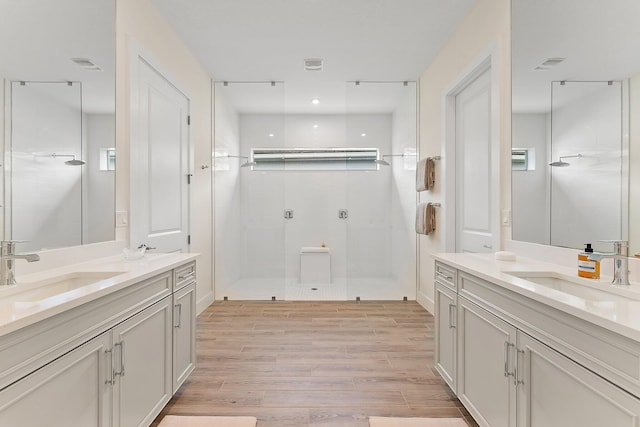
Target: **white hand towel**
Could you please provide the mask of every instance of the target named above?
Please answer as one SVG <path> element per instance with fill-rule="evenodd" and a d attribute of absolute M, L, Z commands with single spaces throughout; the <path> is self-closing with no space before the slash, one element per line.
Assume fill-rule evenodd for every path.
<path fill-rule="evenodd" d="M 426 226 L 426 234 L 430 234 L 436 231 L 436 227 L 435 206 L 431 203 L 427 203 L 427 205 L 425 214 L 426 220 L 425 218 Z"/>
<path fill-rule="evenodd" d="M 433 204 L 429 202 L 430 203 L 423 203 L 419 204 L 416 208 L 416 216 L 415 229 L 417 234 L 421 234 L 428 235 L 432 233 L 436 230 L 436 223 L 435 212 L 436 208 Z"/>
<path fill-rule="evenodd" d="M 433 159 L 434 158 L 428 157 L 426 160 L 425 170 L 426 176 L 425 175 L 426 190 L 430 190 L 433 189 L 435 182 L 435 163 Z"/>

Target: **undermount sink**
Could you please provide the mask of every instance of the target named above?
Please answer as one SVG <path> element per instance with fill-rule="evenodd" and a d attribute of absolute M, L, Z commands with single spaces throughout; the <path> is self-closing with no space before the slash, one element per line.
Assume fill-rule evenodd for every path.
<path fill-rule="evenodd" d="M 599 281 L 591 281 L 591 279 L 584 279 L 577 277 L 573 277 L 554 272 L 528 271 L 530 272 L 505 272 L 505 273 L 536 284 L 590 301 L 599 302 L 609 301 L 610 302 L 627 301 L 630 299 L 640 300 L 640 294 L 636 291 L 628 288 L 616 287 L 607 283 Z"/>
<path fill-rule="evenodd" d="M 14 305 L 26 308 L 35 304 L 46 304 L 49 302 L 54 302 L 62 296 L 70 296 L 79 289 L 84 287 L 113 277 L 125 273 L 118 271 L 109 271 L 107 272 L 73 272 L 35 282 L 20 282 L 15 286 L 0 292 L 0 298 L 13 303 Z"/>

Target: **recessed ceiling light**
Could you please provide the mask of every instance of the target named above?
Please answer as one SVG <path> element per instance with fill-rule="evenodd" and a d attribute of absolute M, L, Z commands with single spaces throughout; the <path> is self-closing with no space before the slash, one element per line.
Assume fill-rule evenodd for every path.
<path fill-rule="evenodd" d="M 314 105 L 318 105 L 320 102 L 321 101 L 317 98 L 313 98 L 311 101 L 312 104 Z"/>
<path fill-rule="evenodd" d="M 315 129 L 316 129 L 320 126 L 318 124 L 314 124 L 313 127 Z"/>
<path fill-rule="evenodd" d="M 365 133 L 361 133 L 361 137 L 366 137 L 367 134 Z"/>
<path fill-rule="evenodd" d="M 274 134 L 273 133 L 269 133 L 268 136 L 270 137 L 274 137 Z"/>

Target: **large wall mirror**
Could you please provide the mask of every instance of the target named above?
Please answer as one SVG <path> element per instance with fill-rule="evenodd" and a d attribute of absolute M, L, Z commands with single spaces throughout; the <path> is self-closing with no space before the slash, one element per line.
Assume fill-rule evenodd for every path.
<path fill-rule="evenodd" d="M 640 101 L 640 55 L 636 54 L 640 31 L 640 3 L 636 0 L 613 0 L 605 2 L 597 0 L 512 0 L 512 186 L 513 240 L 523 241 L 578 249 L 591 242 L 597 250 L 612 251 L 612 245 L 602 240 L 630 240 L 630 254 L 640 253 L 640 233 L 632 218 L 638 218 L 640 163 L 638 159 L 640 128 L 637 118 Z"/>
<path fill-rule="evenodd" d="M 80 245 L 114 239 L 115 145 L 115 2 L 111 0 L 10 0 L 0 2 L 0 78 L 3 82 L 4 100 L 2 107 L 4 153 L 3 172 L 3 239 L 24 240 L 18 250 L 30 251 Z"/>

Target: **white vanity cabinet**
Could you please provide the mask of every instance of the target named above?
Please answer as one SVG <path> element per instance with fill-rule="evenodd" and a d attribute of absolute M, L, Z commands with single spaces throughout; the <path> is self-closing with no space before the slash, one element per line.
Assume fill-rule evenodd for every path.
<path fill-rule="evenodd" d="M 628 427 L 637 426 L 640 421 L 640 400 L 528 335 L 518 331 L 517 347 L 518 351 L 518 391 L 517 396 L 518 426 L 529 427 L 570 426 L 591 427 L 614 426 Z"/>
<path fill-rule="evenodd" d="M 0 338 L 0 414 L 0 426 L 107 427 L 133 427 L 150 425 L 181 384 L 192 371 L 195 365 L 195 263 L 185 264 L 194 273 L 176 287 L 177 274 L 185 265 L 145 278 L 123 289 L 29 326 Z M 8 359 L 21 360 L 20 366 L 10 369 L 1 359 L 5 354 Z"/>
<path fill-rule="evenodd" d="M 175 393 L 195 368 L 196 358 L 195 336 L 196 326 L 195 320 L 196 302 L 195 263 L 176 271 L 176 279 L 177 287 L 173 295 L 173 320 L 173 392 Z"/>
<path fill-rule="evenodd" d="M 104 333 L 93 339 L 15 383 L 0 391 L 0 425 L 19 427 L 25 426 L 105 427 L 111 425 L 111 386 L 107 383 L 111 362 L 110 350 L 111 346 L 111 333 Z"/>
<path fill-rule="evenodd" d="M 622 373 L 640 369 L 637 363 L 640 345 L 614 333 L 603 333 L 599 327 L 473 275 L 466 271 L 456 270 L 456 295 L 450 295 L 451 288 L 443 285 L 436 274 L 436 325 L 442 325 L 451 321 L 444 302 L 444 295 L 455 303 L 457 313 L 456 326 L 456 348 L 455 393 L 481 427 L 544 427 L 567 426 L 586 427 L 619 426 L 638 427 L 640 420 L 640 401 L 633 377 Z M 437 343 L 449 342 L 450 330 L 440 327 L 436 328 Z M 443 373 L 443 353 L 437 348 L 436 357 L 441 359 L 438 371 Z M 455 270 L 452 266 L 436 262 L 443 267 Z M 450 380 L 443 374 L 445 381 Z"/>
<path fill-rule="evenodd" d="M 149 425 L 173 395 L 172 382 L 172 312 L 171 297 L 167 297 L 115 327 L 112 332 L 113 336 L 113 427 Z"/>
<path fill-rule="evenodd" d="M 457 334 L 456 330 L 457 320 L 457 293 L 455 279 L 455 270 L 451 269 L 444 265 L 436 263 L 436 277 L 434 301 L 435 310 L 436 314 L 435 319 L 435 327 L 437 331 L 435 338 L 435 367 L 452 390 L 456 392 Z"/>
<path fill-rule="evenodd" d="M 516 416 L 515 403 L 514 366 L 512 362 L 516 339 L 516 328 L 464 298 L 459 296 L 458 303 L 458 381 L 457 396 L 475 417 L 480 425 L 496 427 L 515 426 Z"/>

